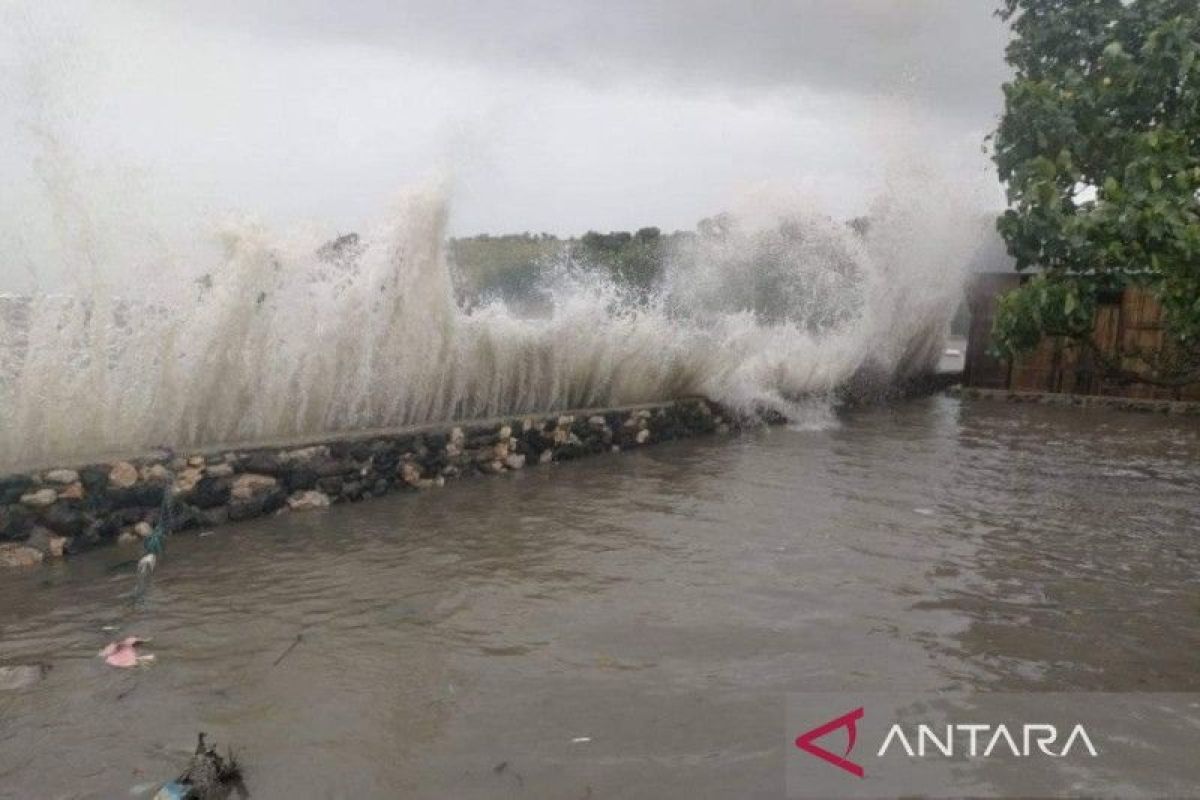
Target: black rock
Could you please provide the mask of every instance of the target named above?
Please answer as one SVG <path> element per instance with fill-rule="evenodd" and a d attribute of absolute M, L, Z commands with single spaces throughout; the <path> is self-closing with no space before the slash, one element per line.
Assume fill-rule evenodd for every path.
<path fill-rule="evenodd" d="M 33 480 L 27 475 L 16 475 L 0 477 L 0 505 L 4 505 L 19 502 L 21 496 L 27 493 L 33 486 Z"/>
<path fill-rule="evenodd" d="M 230 501 L 232 481 L 230 477 L 215 477 L 209 476 L 200 479 L 191 490 L 181 498 L 184 502 L 200 509 L 209 509 L 226 505 Z"/>
<path fill-rule="evenodd" d="M 110 466 L 105 465 L 89 465 L 78 470 L 81 483 L 87 496 L 98 496 L 104 494 L 108 487 Z"/>
<path fill-rule="evenodd" d="M 328 458 L 322 459 L 314 460 L 311 466 L 318 476 L 322 477 L 341 476 L 345 476 L 354 474 L 359 469 L 354 461 L 347 459 L 338 459 Z"/>
<path fill-rule="evenodd" d="M 335 497 L 341 493 L 343 483 L 342 478 L 334 476 L 321 478 L 317 482 L 317 488 L 322 492 L 331 497 Z"/>
<path fill-rule="evenodd" d="M 293 492 L 314 489 L 320 476 L 310 465 L 301 464 L 288 471 L 283 477 L 283 482 L 289 492 Z"/>
<path fill-rule="evenodd" d="M 0 507 L 0 541 L 20 541 L 26 539 L 33 525 L 33 514 L 27 509 L 20 505 L 6 505 Z"/>
<path fill-rule="evenodd" d="M 136 506 L 151 506 L 155 507 L 161 504 L 165 491 L 165 485 L 143 483 L 126 488 L 114 489 L 109 489 L 104 496 L 105 503 L 108 507 L 118 509 Z"/>
<path fill-rule="evenodd" d="M 257 451 L 244 455 L 238 462 L 238 472 L 247 472 L 272 476 L 279 476 L 285 468 L 275 453 L 264 451 Z"/>
<path fill-rule="evenodd" d="M 92 521 L 87 514 L 77 507 L 60 501 L 43 510 L 39 519 L 41 525 L 63 536 L 72 537 L 82 534 L 88 527 Z"/>
<path fill-rule="evenodd" d="M 235 499 L 228 506 L 228 520 L 237 521 L 249 519 L 271 513 L 285 505 L 287 497 L 286 492 L 278 486 L 248 499 Z"/>

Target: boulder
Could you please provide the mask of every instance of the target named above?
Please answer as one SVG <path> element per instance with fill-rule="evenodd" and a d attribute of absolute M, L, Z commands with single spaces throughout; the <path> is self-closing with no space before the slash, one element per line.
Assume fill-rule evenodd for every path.
<path fill-rule="evenodd" d="M 191 491 L 184 494 L 181 499 L 186 503 L 201 509 L 208 509 L 223 506 L 230 501 L 232 481 L 228 478 L 222 477 L 204 476 L 193 487 Z"/>
<path fill-rule="evenodd" d="M 109 468 L 104 465 L 92 465 L 79 469 L 80 481 L 86 494 L 95 496 L 103 494 L 107 490 L 109 483 Z"/>
<path fill-rule="evenodd" d="M 294 494 L 288 498 L 287 503 L 288 507 L 294 511 L 302 511 L 326 508 L 330 506 L 330 498 L 322 492 L 309 490 Z"/>
<path fill-rule="evenodd" d="M 287 500 L 287 494 L 275 484 L 248 497 L 239 497 L 235 495 L 227 508 L 229 521 L 235 521 L 244 520 L 271 513 L 284 506 Z"/>
<path fill-rule="evenodd" d="M 341 477 L 334 476 L 321 478 L 317 482 L 317 489 L 322 492 L 330 496 L 337 496 L 341 494 L 343 485 L 343 481 Z"/>
<path fill-rule="evenodd" d="M 8 475 L 0 478 L 0 506 L 19 502 L 21 497 L 32 489 L 34 482 L 29 475 Z"/>
<path fill-rule="evenodd" d="M 115 509 L 120 509 L 132 507 L 156 507 L 161 505 L 166 486 L 162 484 L 138 483 L 130 487 L 110 489 L 105 495 L 105 500 L 109 506 Z"/>
<path fill-rule="evenodd" d="M 518 470 L 523 468 L 525 464 L 526 458 L 524 455 L 512 454 L 505 459 L 505 465 L 511 470 Z"/>
<path fill-rule="evenodd" d="M 19 505 L 0 506 L 0 540 L 24 540 L 28 535 L 33 525 L 34 518 L 33 513 L 23 506 Z"/>
<path fill-rule="evenodd" d="M 406 461 L 401 464 L 400 471 L 400 475 L 403 482 L 414 487 L 418 485 L 422 477 L 420 468 L 413 461 Z"/>
<path fill-rule="evenodd" d="M 276 488 L 278 484 L 277 479 L 269 475 L 250 473 L 243 473 L 234 478 L 232 485 L 231 494 L 234 499 L 241 500 L 247 500 Z"/>
<path fill-rule="evenodd" d="M 83 499 L 85 493 L 82 483 L 78 482 L 74 482 L 59 491 L 58 494 L 59 499 L 68 500 L 79 500 Z"/>
<path fill-rule="evenodd" d="M 200 467 L 191 466 L 182 470 L 176 475 L 174 487 L 177 492 L 184 493 L 191 491 L 202 478 L 204 473 Z"/>
<path fill-rule="evenodd" d="M 280 460 L 276 454 L 268 451 L 256 451 L 242 457 L 239 462 L 240 472 L 269 476 L 276 476 L 281 472 L 282 466 Z"/>
<path fill-rule="evenodd" d="M 138 470 L 134 465 L 128 462 L 123 461 L 112 464 L 108 474 L 108 484 L 119 489 L 127 489 L 134 486 L 138 481 Z"/>
<path fill-rule="evenodd" d="M 43 511 L 40 516 L 40 523 L 47 528 L 64 536 L 73 537 L 82 534 L 88 527 L 91 521 L 87 514 L 70 504 L 64 503 L 56 503 Z"/>
<path fill-rule="evenodd" d="M 0 545 L 0 567 L 25 567 L 34 566 L 41 563 L 45 556 L 39 549 L 20 544 L 6 543 Z"/>
<path fill-rule="evenodd" d="M 74 470 L 68 469 L 56 469 L 48 472 L 43 475 L 43 479 L 48 483 L 63 485 L 73 484 L 79 480 L 79 473 Z"/>
<path fill-rule="evenodd" d="M 63 557 L 68 543 L 68 538 L 57 534 L 52 531 L 40 526 L 35 526 L 25 545 L 36 549 L 46 557 L 57 558 Z"/>
<path fill-rule="evenodd" d="M 155 463 L 141 468 L 140 475 L 142 481 L 154 484 L 170 484 L 173 478 L 172 474 L 168 468 L 160 463 Z"/>
<path fill-rule="evenodd" d="M 55 503 L 58 498 L 58 494 L 56 490 L 51 488 L 44 488 L 21 496 L 20 500 L 22 504 L 34 508 L 43 508 L 48 507 Z"/>
<path fill-rule="evenodd" d="M 321 476 L 308 463 L 301 463 L 292 467 L 283 477 L 283 482 L 287 490 L 292 493 L 314 489 Z"/>
<path fill-rule="evenodd" d="M 220 464 L 215 464 L 208 466 L 205 470 L 206 475 L 210 477 L 228 477 L 233 475 L 235 470 L 232 465 L 225 463 Z"/>

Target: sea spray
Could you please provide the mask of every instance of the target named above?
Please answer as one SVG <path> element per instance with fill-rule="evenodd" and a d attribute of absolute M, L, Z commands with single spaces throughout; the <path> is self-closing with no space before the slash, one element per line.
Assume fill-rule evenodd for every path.
<path fill-rule="evenodd" d="M 947 239 L 927 247 L 913 214 L 878 214 L 865 237 L 829 220 L 784 215 L 766 229 L 733 229 L 718 241 L 702 239 L 674 255 L 662 290 L 638 301 L 594 273 L 552 282 L 550 312 L 537 318 L 520 317 L 498 302 L 467 310 L 457 305 L 443 249 L 446 204 L 438 187 L 407 191 L 387 222 L 364 234 L 351 252 L 334 258 L 316 237 L 280 238 L 258 224 L 225 229 L 220 257 L 197 278 L 173 278 L 168 272 L 143 287 L 124 285 L 121 293 L 39 294 L 9 300 L 0 323 L 3 405 L 0 411 L 0 452 L 8 465 L 78 460 L 104 453 L 162 446 L 182 448 L 574 407 L 628 404 L 699 393 L 738 408 L 772 406 L 784 411 L 800 398 L 827 393 L 865 370 L 887 379 L 928 368 L 940 349 L 940 336 L 956 302 L 958 253 Z"/>

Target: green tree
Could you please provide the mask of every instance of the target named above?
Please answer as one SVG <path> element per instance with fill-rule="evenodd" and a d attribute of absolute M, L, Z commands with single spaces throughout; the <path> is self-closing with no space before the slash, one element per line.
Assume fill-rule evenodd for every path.
<path fill-rule="evenodd" d="M 1005 0 L 998 14 L 1014 31 L 1005 57 L 1016 73 L 1004 87 L 1005 111 L 994 137 L 994 159 L 1007 189 L 1009 208 L 997 223 L 1019 270 L 1036 267 L 1041 273 L 1001 300 L 995 331 L 998 350 L 1007 358 L 1035 346 L 1043 335 L 1068 337 L 1092 351 L 1101 367 L 1116 379 L 1176 387 L 1200 379 L 1200 5 L 1195 0 Z M 1168 345 L 1159 353 L 1125 353 L 1141 359 L 1145 367 L 1135 371 L 1104 355 L 1092 340 L 1092 314 L 1099 293 L 1132 285 L 1146 287 L 1162 302 Z"/>

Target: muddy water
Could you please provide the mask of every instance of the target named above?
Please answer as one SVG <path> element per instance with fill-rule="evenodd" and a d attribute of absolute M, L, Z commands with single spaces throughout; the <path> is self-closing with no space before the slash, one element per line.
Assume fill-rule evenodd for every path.
<path fill-rule="evenodd" d="M 206 537 L 174 537 L 144 608 L 130 607 L 130 573 L 108 569 L 123 553 L 98 553 L 43 570 L 4 575 L 0 590 L 0 662 L 52 664 L 44 679 L 23 689 L 0 691 L 0 795 L 16 797 L 130 797 L 178 771 L 198 729 L 238 746 L 254 796 L 274 797 L 771 797 L 782 790 L 782 699 L 788 691 L 855 689 L 1200 690 L 1200 431 L 1193 420 L 933 399 L 847 415 L 827 431 L 775 430 L 734 440 L 689 442 L 460 484 L 436 494 L 409 495 L 224 528 Z M 157 664 L 128 672 L 107 667 L 93 654 L 117 633 L 151 637 Z"/>

